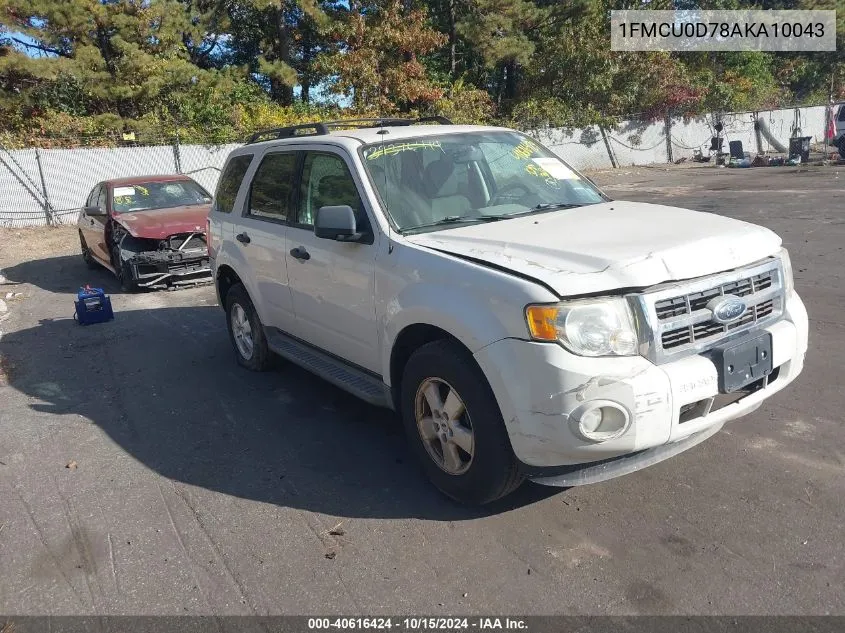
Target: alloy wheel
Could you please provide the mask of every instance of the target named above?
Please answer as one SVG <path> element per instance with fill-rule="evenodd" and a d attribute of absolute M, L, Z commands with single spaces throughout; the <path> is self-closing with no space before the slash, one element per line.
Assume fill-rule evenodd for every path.
<path fill-rule="evenodd" d="M 415 416 L 418 431 L 430 458 L 445 472 L 451 475 L 462 475 L 469 469 L 473 459 L 475 447 L 475 439 L 472 425 L 463 400 L 455 389 L 445 381 L 439 378 L 431 377 L 423 380 L 417 391 L 415 401 Z"/>

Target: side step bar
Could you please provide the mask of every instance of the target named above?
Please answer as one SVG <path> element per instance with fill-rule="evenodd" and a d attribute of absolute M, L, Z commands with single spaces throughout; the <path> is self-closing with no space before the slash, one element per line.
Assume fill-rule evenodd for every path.
<path fill-rule="evenodd" d="M 300 366 L 340 388 L 373 405 L 393 409 L 393 403 L 389 387 L 379 378 L 359 368 L 296 339 L 275 328 L 265 326 L 265 333 L 270 349 L 278 355 Z"/>

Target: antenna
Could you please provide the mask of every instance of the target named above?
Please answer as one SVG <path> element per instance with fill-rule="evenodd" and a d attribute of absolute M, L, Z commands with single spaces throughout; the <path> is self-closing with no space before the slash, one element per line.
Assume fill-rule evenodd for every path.
<path fill-rule="evenodd" d="M 390 255 L 393 251 L 393 244 L 391 230 L 392 217 L 389 210 L 389 199 L 388 180 L 386 155 L 384 141 L 384 136 L 389 133 L 382 124 L 381 128 L 377 133 L 381 138 L 381 154 L 384 161 L 384 166 L 382 170 L 384 178 L 384 197 L 385 210 L 387 215 L 388 225 L 387 231 L 388 237 L 388 252 Z"/>

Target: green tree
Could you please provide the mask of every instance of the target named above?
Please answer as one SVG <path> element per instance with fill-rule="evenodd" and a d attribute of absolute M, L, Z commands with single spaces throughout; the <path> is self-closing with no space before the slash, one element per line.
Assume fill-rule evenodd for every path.
<path fill-rule="evenodd" d="M 71 106 L 68 89 L 84 104 L 89 114 L 113 113 L 126 118 L 141 116 L 163 102 L 167 95 L 212 82 L 214 78 L 192 63 L 183 40 L 184 34 L 195 32 L 195 27 L 183 5 L 175 0 L 159 0 L 155 2 L 102 0 L 0 0 L 0 18 L 5 25 L 7 42 L 16 45 L 0 59 L 0 73 L 7 82 L 17 78 L 14 95 L 4 94 L 6 105 L 20 108 L 58 105 L 56 101 Z"/>
<path fill-rule="evenodd" d="M 531 0 L 470 0 L 465 14 L 458 20 L 456 28 L 458 35 L 473 48 L 480 63 L 479 74 L 496 101 L 507 108 L 522 94 L 520 82 L 524 69 L 532 63 L 540 30 L 551 14 L 551 9 L 540 6 Z"/>
<path fill-rule="evenodd" d="M 321 79 L 314 72 L 314 58 L 328 45 L 321 33 L 329 26 L 329 13 L 336 13 L 335 4 L 327 2 L 319 5 L 316 0 L 231 0 L 228 6 L 229 19 L 231 24 L 228 62 L 246 66 L 257 80 L 265 85 L 272 99 L 283 105 L 293 104 L 295 86 L 301 86 L 302 100 L 307 103 L 310 99 L 311 88 Z"/>
<path fill-rule="evenodd" d="M 350 98 L 354 109 L 361 111 L 372 110 L 384 113 L 431 107 L 445 92 L 436 85 L 421 58 L 444 44 L 447 38 L 429 25 L 426 10 L 406 7 L 397 0 L 377 0 L 366 5 L 352 2 L 348 11 L 344 12 L 334 24 L 329 37 L 340 43 L 335 50 L 319 55 L 318 67 L 335 93 Z"/>

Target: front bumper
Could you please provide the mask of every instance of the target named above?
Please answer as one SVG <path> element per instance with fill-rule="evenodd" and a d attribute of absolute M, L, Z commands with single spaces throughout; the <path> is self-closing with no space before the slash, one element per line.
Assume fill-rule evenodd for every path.
<path fill-rule="evenodd" d="M 208 283 L 212 281 L 211 269 L 207 252 L 159 251 L 139 253 L 127 261 L 131 276 L 138 286 L 149 288 L 167 286 L 178 286 Z"/>
<path fill-rule="evenodd" d="M 702 355 L 690 356 L 657 366 L 643 357 L 590 358 L 573 355 L 559 345 L 510 339 L 501 340 L 478 351 L 475 357 L 488 379 L 500 406 L 515 455 L 524 464 L 526 474 L 542 483 L 569 485 L 599 481 L 650 465 L 688 448 L 708 437 L 728 421 L 752 412 L 766 399 L 793 381 L 801 371 L 807 346 L 807 313 L 801 300 L 794 294 L 787 300 L 784 318 L 760 330 L 770 332 L 772 337 L 773 379 L 762 388 L 735 402 L 717 409 L 709 399 L 719 396 L 717 368 L 710 359 Z M 570 413 L 590 402 L 599 400 L 612 402 L 627 411 L 631 423 L 621 436 L 599 443 L 584 440 L 579 434 Z M 587 467 L 612 460 L 613 466 L 593 470 L 597 477 L 587 477 Z M 628 464 L 621 464 L 621 456 L 630 456 Z M 670 450 L 653 450 L 675 444 Z"/>

